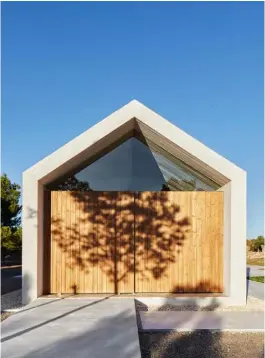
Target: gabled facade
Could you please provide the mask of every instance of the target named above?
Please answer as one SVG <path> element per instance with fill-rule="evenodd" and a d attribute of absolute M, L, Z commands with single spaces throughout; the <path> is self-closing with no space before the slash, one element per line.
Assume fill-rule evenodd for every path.
<path fill-rule="evenodd" d="M 102 199 L 95 193 L 133 193 L 131 197 L 134 213 L 133 227 L 131 236 L 121 231 L 120 237 L 134 238 L 134 252 L 127 252 L 128 257 L 132 254 L 134 265 L 142 251 L 137 249 L 137 244 L 146 246 L 139 238 L 146 237 L 146 232 L 139 233 L 135 228 L 135 221 L 144 219 L 137 216 L 142 209 L 134 209 L 138 199 L 143 208 L 151 193 L 170 192 L 176 194 L 157 194 L 154 200 L 158 200 L 160 206 L 164 197 L 169 201 L 164 205 L 172 211 L 173 203 L 185 211 L 192 234 L 183 244 L 167 241 L 167 251 L 176 258 L 161 265 L 161 252 L 157 253 L 157 247 L 152 251 L 156 253 L 157 264 L 153 262 L 149 282 L 153 281 L 153 286 L 140 278 L 138 288 L 132 283 L 138 280 L 139 267 L 128 265 L 126 273 L 126 280 L 122 283 L 125 294 L 127 282 L 131 282 L 128 291 L 143 293 L 147 286 L 150 293 L 163 292 L 163 287 L 169 292 L 203 292 L 207 294 L 218 293 L 218 300 L 232 304 L 246 304 L 246 172 L 187 134 L 139 102 L 134 100 L 95 125 L 23 173 L 23 301 L 26 303 L 46 293 L 68 291 L 62 283 L 58 289 L 51 287 L 59 281 L 59 276 L 53 276 L 54 265 L 58 257 L 54 259 L 53 255 L 59 247 L 69 251 L 73 260 L 73 249 L 64 246 L 74 229 L 61 234 L 60 245 L 55 244 L 59 229 L 54 230 L 53 208 L 45 206 L 45 198 L 48 192 L 88 192 L 94 203 Z M 179 282 L 174 282 L 175 288 L 170 288 L 167 270 L 175 277 L 175 272 L 181 272 L 181 267 L 188 261 L 183 257 L 178 259 L 176 245 L 184 248 L 189 245 L 189 251 L 196 246 L 192 262 L 194 266 L 186 272 L 201 270 L 201 277 L 211 279 L 207 274 L 206 255 L 209 263 L 213 260 L 221 289 L 205 288 L 194 289 L 198 276 L 191 277 L 191 286 L 185 281 L 180 290 Z M 86 275 L 78 258 L 78 271 L 83 281 L 77 284 L 79 292 L 92 293 L 89 283 L 93 278 Z M 199 211 L 194 211 L 197 204 L 205 200 L 205 207 L 207 211 L 208 198 L 213 210 L 199 219 Z M 168 224 L 164 218 L 160 224 L 165 228 L 158 230 L 152 240 L 162 240 L 159 250 L 163 250 L 163 234 Z M 117 278 L 114 271 L 114 279 L 103 276 L 106 283 L 102 292 L 112 291 L 111 281 L 117 291 Z M 88 255 L 88 246 L 81 246 L 83 228 L 78 230 L 79 255 Z M 119 252 L 115 243 L 114 267 L 124 267 L 123 258 L 119 258 Z M 205 232 L 194 235 L 195 229 L 205 217 Z M 65 261 L 60 270 L 60 281 L 63 272 L 68 270 L 67 266 L 68 258 L 60 254 Z M 205 261 L 203 251 L 199 251 L 196 240 L 202 240 L 205 246 Z M 100 273 L 100 266 L 85 256 L 93 272 L 95 266 Z M 54 201 L 59 200 L 62 209 L 63 198 L 58 199 L 58 194 L 51 194 Z M 123 212 L 123 222 L 129 223 L 127 210 Z M 174 231 L 164 235 L 166 241 L 174 236 Z M 87 197 L 82 197 L 83 201 L 78 203 L 78 209 L 87 201 Z M 117 202 L 121 200 L 119 194 L 113 200 Z M 223 193 L 219 198 L 213 196 L 218 192 Z M 107 223 L 108 231 L 112 230 L 112 226 Z M 179 196 L 178 192 L 198 194 L 185 194 Z M 206 245 L 208 241 L 213 243 L 211 247 Z M 99 249 L 103 245 L 101 240 L 98 244 Z M 203 193 L 212 193 L 209 198 Z M 142 271 L 148 271 L 148 264 Z M 63 227 L 70 226 L 64 221 Z M 157 269 L 162 277 L 158 278 Z M 191 204 L 184 204 L 185 199 Z M 158 217 L 158 210 L 153 215 Z M 112 250 L 108 246 L 107 253 Z M 88 286 L 83 286 L 86 281 Z"/>

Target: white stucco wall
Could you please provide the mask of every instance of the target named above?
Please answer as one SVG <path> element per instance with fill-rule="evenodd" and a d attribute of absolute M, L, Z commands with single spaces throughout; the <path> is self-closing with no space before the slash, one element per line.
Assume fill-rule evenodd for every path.
<path fill-rule="evenodd" d="M 37 274 L 39 261 L 38 263 L 38 216 L 38 183 L 33 176 L 28 176 L 24 173 L 22 187 L 23 191 L 22 202 L 23 207 L 22 212 L 22 235 L 23 239 L 22 248 L 22 273 L 23 277 L 22 284 L 22 300 L 25 305 L 38 296 L 37 284 L 38 278 Z"/>
<path fill-rule="evenodd" d="M 224 191 L 224 271 L 224 294 L 231 299 L 232 304 L 244 305 L 246 302 L 246 278 L 243 274 L 246 269 L 246 175 L 242 175 L 222 187 L 218 191 Z"/>
<path fill-rule="evenodd" d="M 234 302 L 240 305 L 246 303 L 246 210 L 247 212 L 246 205 L 247 190 L 246 181 L 246 173 L 245 172 L 236 177 L 231 183 L 231 258 L 230 287 L 230 295 Z"/>
<path fill-rule="evenodd" d="M 224 193 L 224 213 L 223 244 L 223 280 L 224 294 L 228 296 L 231 291 L 230 287 L 231 283 L 231 279 L 230 275 L 231 269 L 231 181 L 217 190 Z"/>

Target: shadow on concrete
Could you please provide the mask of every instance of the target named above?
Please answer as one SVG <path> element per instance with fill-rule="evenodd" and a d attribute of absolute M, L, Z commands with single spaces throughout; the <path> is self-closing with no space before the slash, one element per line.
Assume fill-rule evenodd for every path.
<path fill-rule="evenodd" d="M 46 346 L 39 350 L 31 351 L 27 356 L 27 358 L 33 358 L 40 357 L 44 358 L 61 357 L 69 357 L 82 358 L 86 357 L 93 358 L 141 358 L 140 352 L 139 341 L 136 327 L 131 325 L 131 322 L 134 318 L 130 310 L 123 310 L 122 312 L 114 316 L 101 319 L 96 322 L 91 328 L 77 335 L 69 335 L 69 339 L 62 339 L 55 343 Z"/>
<path fill-rule="evenodd" d="M 8 346 L 3 345 L 4 351 L 3 358 L 7 358 L 11 349 L 19 349 L 21 341 L 15 339 L 26 333 L 30 334 L 23 336 L 23 350 L 28 341 L 28 351 L 23 351 L 24 356 L 31 358 L 73 357 L 78 358 L 88 357 L 93 358 L 108 358 L 112 357 L 129 358 L 188 358 L 192 357 L 199 358 L 219 358 L 242 357 L 243 350 L 246 357 L 261 358 L 263 354 L 263 334 L 247 335 L 242 338 L 243 333 L 237 334 L 230 334 L 227 339 L 226 333 L 216 332 L 205 330 L 200 330 L 201 322 L 196 321 L 195 314 L 201 308 L 194 302 L 193 311 L 189 311 L 188 321 L 195 322 L 194 331 L 185 332 L 167 331 L 160 332 L 143 331 L 138 316 L 139 338 L 138 340 L 134 311 L 124 308 L 117 314 L 111 315 L 111 312 L 106 312 L 106 316 L 91 320 L 87 315 L 88 311 L 74 319 L 67 322 L 62 319 L 70 314 L 91 306 L 91 303 L 69 311 L 64 314 L 23 331 L 9 336 L 3 342 L 11 341 Z M 214 297 L 204 309 L 216 310 L 218 305 Z M 146 311 L 148 306 L 139 303 L 135 300 L 137 311 Z M 163 306 L 158 307 L 158 310 L 166 310 L 170 300 L 166 298 Z M 84 327 L 84 322 L 90 319 L 91 325 Z M 51 329 L 53 333 L 46 336 L 45 333 Z M 48 325 L 57 320 L 57 325 Z M 103 301 L 98 299 L 94 304 Z M 33 341 L 36 336 L 36 345 Z M 46 326 L 46 331 L 42 330 Z M 54 339 L 54 335 L 59 338 Z"/>
<path fill-rule="evenodd" d="M 225 332 L 214 330 L 201 329 L 203 321 L 196 321 L 196 311 L 215 311 L 219 306 L 214 297 L 208 306 L 202 307 L 197 304 L 195 299 L 192 303 L 192 307 L 189 307 L 188 316 L 185 317 L 185 325 L 187 321 L 194 322 L 193 330 L 186 331 L 170 330 L 157 330 L 153 331 L 143 330 L 139 313 L 141 311 L 148 311 L 148 307 L 144 304 L 136 300 L 136 305 L 138 312 L 137 316 L 139 331 L 139 338 L 142 358 L 188 358 L 192 357 L 197 358 L 215 358 L 248 357 L 259 358 L 264 357 L 264 337 L 263 333 L 256 333 L 253 335 L 241 332 L 237 333 L 233 332 Z M 164 311 L 169 310 L 171 300 L 165 299 L 164 304 L 156 308 L 157 311 Z M 221 326 L 222 321 L 221 317 L 216 315 L 215 319 L 219 320 L 219 326 Z M 177 311 L 181 309 L 177 306 L 171 306 L 171 309 Z M 179 322 L 178 327 L 181 328 L 182 322 Z"/>
<path fill-rule="evenodd" d="M 248 267 L 247 266 L 247 269 L 246 282 L 247 280 L 246 285 L 246 301 L 248 301 L 249 286 L 249 281 L 250 273 L 251 269 Z"/>
<path fill-rule="evenodd" d="M 55 317 L 49 320 L 43 322 L 39 324 L 26 329 L 18 332 L 12 335 L 5 337 L 2 339 L 1 340 L 2 343 L 9 340 L 22 335 L 36 329 L 46 325 L 50 323 L 60 319 L 68 315 L 76 312 L 81 310 L 85 308 L 96 304 L 109 298 L 110 297 L 105 297 L 101 299 L 96 301 L 90 302 L 90 303 L 77 308 L 73 310 L 67 312 L 61 315 Z"/>

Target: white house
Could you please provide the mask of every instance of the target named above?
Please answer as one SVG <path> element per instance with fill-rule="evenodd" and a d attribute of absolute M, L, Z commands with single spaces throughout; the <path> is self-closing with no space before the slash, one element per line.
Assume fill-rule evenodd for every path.
<path fill-rule="evenodd" d="M 246 172 L 204 145 L 137 101 L 133 100 L 24 172 L 23 183 L 23 302 L 27 303 L 45 294 L 84 293 L 102 293 L 147 295 L 170 294 L 177 300 L 179 296 L 196 297 L 200 294 L 233 305 L 246 304 Z"/>

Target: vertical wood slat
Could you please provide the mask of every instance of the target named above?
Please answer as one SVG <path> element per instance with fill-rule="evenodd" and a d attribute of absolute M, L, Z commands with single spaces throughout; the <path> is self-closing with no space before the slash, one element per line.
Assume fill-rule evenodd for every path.
<path fill-rule="evenodd" d="M 84 227 L 84 212 L 85 198 L 83 194 L 82 196 L 82 200 L 80 200 L 79 205 L 79 217 L 77 218 L 79 222 L 78 221 L 79 227 L 79 275 L 78 280 L 79 284 L 78 287 L 78 291 L 79 293 L 83 293 L 84 288 L 83 281 L 84 283 L 83 268 L 82 270 L 84 258 L 83 255 L 84 250 L 82 249 L 83 245 L 85 232 Z"/>
<path fill-rule="evenodd" d="M 220 241 L 220 236 L 222 241 L 223 242 L 219 243 L 219 247 L 218 254 L 219 252 L 218 258 L 219 268 L 219 279 L 218 283 L 219 287 L 221 287 L 223 292 L 223 281 L 224 261 L 224 244 L 223 246 L 224 234 L 223 232 L 224 228 L 224 196 L 223 192 L 221 196 L 219 196 L 219 228 L 218 237 Z"/>
<path fill-rule="evenodd" d="M 51 264 L 50 275 L 51 289 L 51 293 L 57 293 L 56 282 L 56 236 L 58 235 L 57 230 L 57 192 L 52 192 L 51 195 Z"/>
<path fill-rule="evenodd" d="M 66 292 L 66 285 L 65 281 L 66 275 L 66 269 L 65 264 L 66 266 L 65 259 L 65 253 L 63 250 L 59 250 L 61 251 L 61 292 Z M 66 230 L 65 226 L 66 220 L 65 221 L 66 216 L 66 212 L 65 197 L 67 192 L 62 192 L 61 199 L 61 205 L 60 209 L 62 222 L 62 229 L 64 233 L 65 236 L 66 234 Z"/>
<path fill-rule="evenodd" d="M 113 207 L 112 212 L 114 230 L 112 232 L 112 239 L 115 244 L 115 249 L 116 261 L 114 257 L 113 263 L 116 279 L 117 280 L 116 285 L 114 283 L 114 292 L 123 293 L 130 293 L 134 292 L 134 214 L 133 210 L 134 200 L 134 194 L 130 192 L 118 192 L 116 193 L 112 193 Z"/>
<path fill-rule="evenodd" d="M 195 234 L 194 236 L 195 240 L 195 249 L 196 253 L 195 270 L 196 270 L 194 274 L 195 280 L 195 289 L 199 292 L 204 290 L 204 284 L 203 271 L 202 273 L 203 267 L 203 252 L 205 233 L 205 192 L 201 192 L 200 194 L 193 193 L 193 211 L 194 215 L 193 220 L 193 225 L 192 229 Z"/>
<path fill-rule="evenodd" d="M 80 289 L 81 285 L 80 280 L 81 282 L 81 273 L 82 271 L 80 269 L 81 260 L 80 247 L 80 241 L 83 234 L 80 229 L 81 229 L 81 219 L 82 217 L 80 211 L 80 206 L 82 201 L 83 203 L 83 194 L 82 196 L 82 200 L 78 200 L 76 201 L 75 214 L 76 236 L 77 234 L 78 240 L 76 240 L 76 258 L 77 256 L 76 263 L 76 270 L 75 274 L 76 282 L 76 287 L 77 293 L 81 293 L 82 292 Z"/>
<path fill-rule="evenodd" d="M 61 237 L 59 239 L 61 244 L 66 244 L 66 247 L 68 247 L 68 250 L 65 250 L 64 247 L 61 247 L 61 250 L 65 252 L 63 254 L 64 260 L 65 271 L 64 275 L 65 287 L 65 292 L 61 292 L 64 293 L 70 293 L 72 292 L 71 285 L 71 275 L 72 271 L 71 266 L 71 247 L 69 247 L 69 244 L 71 240 L 71 219 L 72 215 L 71 210 L 71 202 L 69 199 L 69 195 L 67 191 L 63 192 L 61 192 L 61 196 L 63 197 L 62 203 L 62 207 L 64 208 L 63 212 L 62 225 L 63 230 L 62 231 Z M 59 245 L 57 243 L 57 246 L 61 246 Z"/>
<path fill-rule="evenodd" d="M 55 245 L 56 247 L 56 280 L 55 284 L 56 288 L 56 292 L 61 293 L 61 251 L 60 247 L 57 246 L 59 245 Z M 62 199 L 61 195 L 58 195 L 57 193 L 57 218 L 58 222 L 61 227 L 62 233 L 64 233 L 63 226 L 63 221 L 61 209 L 61 199 Z"/>
<path fill-rule="evenodd" d="M 51 214 L 50 263 L 49 283 L 51 293 L 66 293 L 73 292 L 73 285 L 79 293 L 115 293 L 114 277 L 110 277 L 102 265 L 102 259 L 110 266 L 115 264 L 114 258 L 108 255 L 108 249 L 116 245 L 118 262 L 116 262 L 118 285 L 118 291 L 122 293 L 141 292 L 223 292 L 223 192 L 156 192 L 126 193 L 91 192 L 79 193 L 78 198 L 70 192 L 52 192 L 50 199 Z M 176 235 L 176 220 L 180 221 L 186 218 L 190 220 L 189 229 L 182 246 L 167 245 L 167 240 L 161 242 L 161 236 L 167 238 Z M 135 235 L 135 245 L 136 273 L 133 272 L 133 256 L 132 252 Z M 174 216 L 171 211 L 178 204 L 181 210 Z M 99 262 L 93 263 L 91 259 L 91 254 L 97 256 Z M 57 243 L 68 243 L 64 249 Z M 169 219 L 162 215 L 168 212 Z M 162 262 L 157 259 L 160 253 Z"/>
<path fill-rule="evenodd" d="M 136 208 L 139 208 L 139 205 L 138 192 L 135 192 L 134 195 L 134 214 L 135 212 L 134 219 L 134 246 L 135 252 L 134 261 L 135 269 L 134 282 L 135 288 L 134 286 L 135 291 L 143 292 L 142 291 L 141 282 L 139 279 L 139 275 L 136 274 L 138 271 L 143 272 L 143 256 L 141 260 L 139 260 L 138 252 L 138 248 L 136 240 L 137 239 L 136 234 L 136 233 L 138 230 L 139 223 L 139 219 L 140 215 L 136 215 Z"/>
<path fill-rule="evenodd" d="M 47 190 L 44 190 L 44 231 L 43 235 L 44 239 L 43 262 L 43 294 L 47 294 L 50 293 L 51 287 L 51 264 L 50 266 L 51 258 L 51 192 Z"/>
<path fill-rule="evenodd" d="M 91 271 L 87 267 L 89 258 L 88 253 L 88 246 L 91 242 L 93 239 L 93 216 L 94 218 L 93 211 L 93 205 L 91 204 L 93 201 L 93 197 L 86 192 L 84 194 L 84 201 L 83 205 L 84 215 L 83 214 L 84 226 L 83 224 L 84 235 L 82 247 L 84 264 L 83 275 L 83 292 L 87 291 L 86 290 L 87 285 L 90 283 L 91 287 L 93 287 L 93 279 Z"/>
<path fill-rule="evenodd" d="M 136 272 L 136 292 L 223 292 L 223 193 L 219 192 L 166 192 L 153 195 L 153 203 L 154 211 L 158 213 L 157 207 L 159 200 L 163 203 L 165 214 L 167 206 L 174 208 L 174 205 L 179 205 L 180 209 L 176 216 L 180 222 L 185 218 L 189 220 L 189 231 L 184 236 L 183 245 L 179 247 L 179 254 L 177 248 L 171 247 L 172 252 L 171 259 L 167 261 L 168 250 L 161 248 L 161 260 L 162 264 L 167 265 L 165 272 L 158 277 L 153 277 L 151 267 L 152 265 L 150 251 L 155 255 L 159 241 L 159 234 L 155 237 L 150 234 L 155 227 L 154 220 L 152 225 L 144 229 L 149 230 L 147 237 L 139 225 L 136 225 L 136 245 L 141 246 L 144 251 L 142 259 L 145 265 L 139 266 L 141 272 Z M 175 232 L 182 229 L 180 224 L 176 231 L 176 227 L 173 223 L 170 232 L 168 216 L 160 217 L 160 232 L 166 232 L 172 237 L 176 237 Z M 145 197 L 148 193 L 140 193 L 137 199 L 140 208 L 144 207 Z M 141 220 L 136 211 L 136 223 Z M 163 265 L 156 264 L 158 268 Z M 136 247 L 136 252 L 141 249 Z M 141 210 L 141 217 L 143 214 L 143 210 Z M 148 209 L 145 215 L 148 216 Z M 151 238 L 151 242 L 147 241 Z"/>
<path fill-rule="evenodd" d="M 51 240 L 51 293 L 71 293 L 75 292 L 100 293 L 115 293 L 114 274 L 118 279 L 119 292 L 130 293 L 134 291 L 133 253 L 134 223 L 134 215 L 128 213 L 132 208 L 134 198 L 132 193 L 82 192 L 77 194 L 69 191 L 61 192 L 51 192 L 52 200 L 52 215 L 53 222 L 51 226 L 52 235 Z M 120 254 L 120 259 L 115 268 L 115 260 L 114 247 L 118 237 L 120 241 L 118 250 Z M 115 232 L 115 223 L 117 219 L 117 215 L 120 216 L 120 232 Z M 121 199 L 121 206 L 119 211 L 116 206 L 118 194 Z M 125 247 L 130 256 L 122 254 Z M 126 231 L 123 231 L 123 225 L 127 219 Z M 111 271 L 112 275 L 107 274 Z"/>
<path fill-rule="evenodd" d="M 96 197 L 94 204 L 96 208 L 95 222 L 96 228 L 96 260 L 99 261 L 100 261 L 100 253 L 101 251 L 98 243 L 100 243 L 102 234 L 102 230 L 103 230 L 102 226 L 99 221 L 99 213 L 102 209 L 100 206 L 100 202 L 98 197 Z M 101 277 L 99 274 L 98 264 L 95 267 L 95 272 L 94 281 L 96 288 L 95 287 L 96 292 L 102 292 L 101 285 Z"/>
<path fill-rule="evenodd" d="M 92 195 L 93 199 L 93 205 L 94 209 L 93 214 L 93 235 L 94 233 L 93 240 L 93 254 L 96 259 L 98 259 L 98 246 L 96 245 L 98 238 L 98 232 L 97 217 L 98 205 L 98 201 L 96 195 Z M 93 266 L 93 268 L 91 268 L 93 275 L 93 281 L 92 292 L 95 293 L 99 292 L 98 282 L 98 278 L 97 275 L 98 271 L 97 266 Z M 89 288 L 89 283 L 88 286 Z"/>
<path fill-rule="evenodd" d="M 70 292 L 74 293 L 75 279 L 75 270 L 74 257 L 75 243 L 74 222 L 74 202 L 68 194 L 67 195 L 67 200 L 69 200 L 69 210 L 70 208 L 69 224 L 67 221 L 66 225 L 69 229 L 68 228 L 69 240 L 69 245 L 67 248 L 68 253 L 69 257 L 69 264 L 68 262 L 69 268 L 69 286 Z M 61 240 L 64 240 L 64 237 L 62 237 Z"/>
<path fill-rule="evenodd" d="M 93 211 L 92 221 L 93 239 L 92 249 L 94 257 L 97 259 L 98 257 L 98 247 L 96 244 L 98 236 L 97 216 L 97 209 L 98 211 L 97 203 L 98 205 L 97 197 L 94 195 L 92 195 L 92 205 L 94 210 Z M 97 271 L 97 267 L 96 265 L 91 268 L 92 273 L 93 291 L 91 292 L 98 292 L 98 286 Z M 88 251 L 88 255 L 90 255 L 89 253 Z M 89 288 L 89 283 L 88 286 Z"/>

